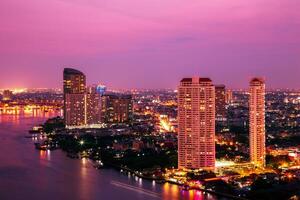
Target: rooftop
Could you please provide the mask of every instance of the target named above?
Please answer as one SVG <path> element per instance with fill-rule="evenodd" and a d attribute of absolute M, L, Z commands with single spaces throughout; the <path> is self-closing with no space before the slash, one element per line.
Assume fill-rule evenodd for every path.
<path fill-rule="evenodd" d="M 193 80 L 197 80 L 198 79 L 200 84 L 200 82 L 211 82 L 213 81 L 209 78 L 205 77 L 194 77 L 192 78 L 184 78 L 180 81 L 183 82 L 193 82 Z"/>
<path fill-rule="evenodd" d="M 84 74 L 80 71 L 72 68 L 64 68 L 64 74 L 81 74 L 79 75 L 83 74 L 82 75 Z"/>

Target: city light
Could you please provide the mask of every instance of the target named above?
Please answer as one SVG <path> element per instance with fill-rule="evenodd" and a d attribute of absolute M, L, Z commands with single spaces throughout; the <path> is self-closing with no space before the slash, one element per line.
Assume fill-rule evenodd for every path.
<path fill-rule="evenodd" d="M 221 161 L 217 160 L 216 162 L 216 166 L 217 168 L 222 167 L 228 167 L 233 166 L 236 164 L 232 161 L 227 161 L 223 160 Z"/>
<path fill-rule="evenodd" d="M 0 185 L 0 200 L 29 199 L 108 199 L 148 199 L 177 200 L 181 199 L 200 200 L 232 199 L 247 200 L 269 199 L 276 200 L 300 200 L 300 0 L 203 1 L 199 0 L 185 1 L 175 0 L 72 0 L 2 0 L 0 5 L 0 64 L 1 68 L 0 89 Z"/>

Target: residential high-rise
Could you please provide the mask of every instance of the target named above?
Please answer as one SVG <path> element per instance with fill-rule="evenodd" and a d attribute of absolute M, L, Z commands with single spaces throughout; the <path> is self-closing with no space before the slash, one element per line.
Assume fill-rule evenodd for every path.
<path fill-rule="evenodd" d="M 199 169 L 215 169 L 215 88 L 212 82 L 209 78 L 202 78 L 196 77 L 194 78 L 186 78 L 182 79 L 178 88 L 178 161 L 178 168 Z"/>
<path fill-rule="evenodd" d="M 265 167 L 265 84 L 263 79 L 259 78 L 254 78 L 250 81 L 249 112 L 249 121 L 250 119 L 249 127 L 250 131 L 249 135 L 250 143 L 250 158 L 252 163 L 257 166 L 261 167 Z"/>
<path fill-rule="evenodd" d="M 226 94 L 225 85 L 216 85 L 215 88 L 215 97 L 216 113 L 216 117 L 217 121 L 225 121 L 226 117 Z"/>
<path fill-rule="evenodd" d="M 130 121 L 132 117 L 133 112 L 132 97 L 131 95 L 112 94 L 108 94 L 103 96 L 102 97 L 102 121 L 106 123 L 122 123 Z"/>
<path fill-rule="evenodd" d="M 65 106 L 66 114 L 65 122 L 67 126 L 81 126 L 95 124 L 100 124 L 101 122 L 101 98 L 100 94 L 94 93 L 86 93 L 82 94 L 65 94 L 66 100 Z"/>
<path fill-rule="evenodd" d="M 86 83 L 86 79 L 85 75 L 81 72 L 75 69 L 67 68 L 65 68 L 63 73 L 63 77 L 64 99 L 64 117 L 66 126 L 73 126 L 84 125 L 85 123 L 85 104 L 86 100 L 85 99 Z"/>
<path fill-rule="evenodd" d="M 72 94 L 69 93 L 65 94 L 65 104 L 64 110 L 65 122 L 66 126 L 82 126 L 86 124 L 86 94 Z"/>
<path fill-rule="evenodd" d="M 86 98 L 85 97 L 86 115 L 86 124 L 100 124 L 101 122 L 101 95 L 97 93 L 93 90 L 91 90 L 85 94 Z"/>

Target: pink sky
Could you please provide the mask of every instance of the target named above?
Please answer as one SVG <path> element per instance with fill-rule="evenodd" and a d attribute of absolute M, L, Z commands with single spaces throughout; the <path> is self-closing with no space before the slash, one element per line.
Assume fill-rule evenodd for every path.
<path fill-rule="evenodd" d="M 206 1 L 192 0 L 43 0 L 0 0 L 0 65 L 1 69 L 0 88 L 7 87 L 60 87 L 62 83 L 62 68 L 67 67 L 74 67 L 86 73 L 89 83 L 103 82 L 111 87 L 120 88 L 154 88 L 175 87 L 183 76 L 210 76 L 215 83 L 224 83 L 229 87 L 246 87 L 251 76 L 262 76 L 266 78 L 269 87 L 285 87 L 300 88 L 299 76 L 300 72 L 300 0 L 253 0 L 249 1 L 233 0 L 212 0 Z"/>

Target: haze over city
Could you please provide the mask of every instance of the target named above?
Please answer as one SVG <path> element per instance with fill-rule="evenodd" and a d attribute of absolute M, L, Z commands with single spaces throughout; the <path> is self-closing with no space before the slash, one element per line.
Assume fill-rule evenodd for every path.
<path fill-rule="evenodd" d="M 246 88 L 252 76 L 258 76 L 265 77 L 267 88 L 299 88 L 300 61 L 299 56 L 300 51 L 299 0 L 267 0 L 237 1 L 216 0 L 206 1 L 192 0 L 188 2 L 177 0 L 148 0 L 144 1 L 130 0 L 84 0 L 56 0 L 48 1 L 26 0 L 1 0 L 0 5 L 0 17 L 8 20 L 1 20 L 0 25 L 0 57 L 1 75 L 0 88 L 19 87 L 62 87 L 62 78 L 61 74 L 64 67 L 73 67 L 82 71 L 88 76 L 87 84 L 103 82 L 112 88 L 175 88 L 182 77 L 189 77 L 197 75 L 204 77 L 210 77 L 214 83 L 223 83 L 230 88 Z"/>

